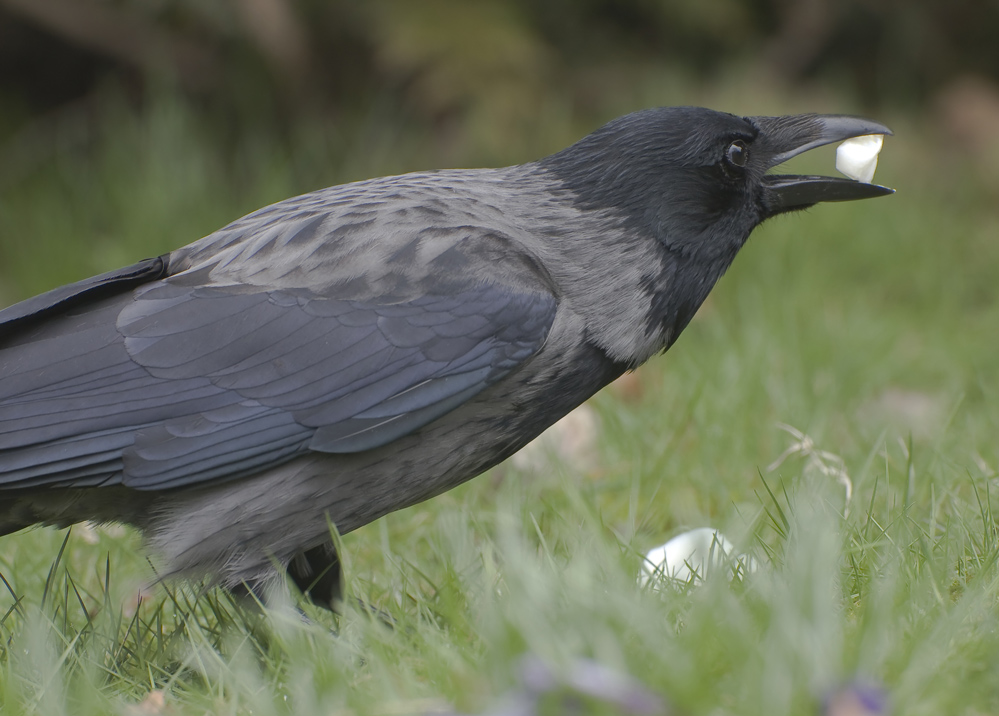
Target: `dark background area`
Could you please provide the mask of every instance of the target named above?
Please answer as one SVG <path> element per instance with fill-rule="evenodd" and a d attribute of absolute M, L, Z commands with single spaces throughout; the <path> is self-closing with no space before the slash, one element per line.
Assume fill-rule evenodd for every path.
<path fill-rule="evenodd" d="M 91 96 L 109 80 L 129 88 L 137 101 L 152 76 L 219 110 L 225 108 L 242 118 L 286 120 L 304 109 L 333 112 L 363 100 L 373 92 L 387 92 L 429 120 L 440 121 L 482 102 L 491 81 L 568 94 L 573 102 L 586 105 L 586 78 L 598 67 L 638 68 L 649 63 L 680 67 L 706 81 L 737 64 L 750 64 L 786 83 L 830 82 L 855 92 L 866 108 L 890 104 L 918 107 L 932 100 L 959 76 L 969 72 L 991 80 L 999 76 L 999 52 L 994 48 L 999 6 L 967 0 L 948 2 L 797 0 L 710 0 L 694 3 L 665 0 L 429 0 L 425 2 L 382 0 L 360 3 L 333 0 L 1 0 L 0 5 L 0 86 L 6 103 L 20 104 L 23 117 L 54 110 Z"/>
<path fill-rule="evenodd" d="M 423 123 L 444 146 L 452 146 L 471 125 L 499 134 L 532 125 L 538 107 L 557 98 L 573 115 L 600 115 L 610 96 L 649 73 L 673 73 L 703 85 L 736 72 L 793 91 L 804 86 L 819 86 L 849 95 L 857 108 L 874 113 L 888 106 L 915 112 L 958 103 L 966 113 L 999 103 L 993 82 L 999 77 L 995 32 L 999 25 L 999 5 L 970 1 L 705 0 L 695 3 L 672 0 L 429 0 L 373 0 L 365 3 L 325 0 L 0 0 L 0 140 L 9 143 L 34 122 L 98 112 L 111 92 L 125 97 L 130 108 L 141 107 L 153 90 L 178 93 L 217 123 L 220 134 L 231 139 L 250 128 L 288 132 L 306 114 L 334 123 L 376 101 L 391 106 L 411 123 Z"/>

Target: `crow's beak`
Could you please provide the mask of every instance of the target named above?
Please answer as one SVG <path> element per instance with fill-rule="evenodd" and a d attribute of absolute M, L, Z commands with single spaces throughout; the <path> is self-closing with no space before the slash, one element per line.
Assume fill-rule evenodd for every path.
<path fill-rule="evenodd" d="M 797 115 L 781 117 L 754 117 L 750 119 L 761 132 L 753 144 L 756 149 L 762 152 L 768 170 L 812 148 L 860 136 L 873 134 L 892 135 L 891 130 L 879 123 L 865 119 L 841 115 Z M 841 201 L 870 198 L 892 194 L 895 190 L 879 185 L 859 182 L 851 179 L 827 176 L 767 174 L 762 179 L 764 188 L 763 201 L 768 217 L 794 209 L 803 208 L 820 202 Z"/>

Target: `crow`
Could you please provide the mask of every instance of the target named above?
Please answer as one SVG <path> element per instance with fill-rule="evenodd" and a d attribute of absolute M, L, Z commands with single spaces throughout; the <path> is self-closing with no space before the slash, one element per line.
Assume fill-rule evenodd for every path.
<path fill-rule="evenodd" d="M 343 533 L 453 488 L 504 460 L 612 380 L 671 347 L 756 226 L 770 217 L 823 202 L 877 197 L 894 190 L 842 178 L 772 174 L 768 170 L 809 149 L 860 135 L 892 133 L 880 123 L 844 115 L 738 116 L 694 107 L 646 109 L 614 120 L 562 151 L 535 162 L 503 168 L 431 171 L 379 178 L 323 189 L 262 208 L 181 249 L 47 292 L 0 311 L 0 536 L 39 523 L 62 526 L 86 520 L 137 525 L 160 560 L 161 577 L 205 578 L 236 593 L 261 594 L 285 572 L 307 597 L 330 609 L 339 597 L 341 575 L 329 525 Z"/>

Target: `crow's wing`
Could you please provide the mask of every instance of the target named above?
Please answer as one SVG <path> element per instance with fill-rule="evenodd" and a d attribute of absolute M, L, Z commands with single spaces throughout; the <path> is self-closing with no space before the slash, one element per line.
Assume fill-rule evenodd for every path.
<path fill-rule="evenodd" d="M 164 256 L 145 260 L 130 266 L 105 273 L 54 289 L 0 310 L 0 341 L 13 332 L 23 330 L 29 325 L 79 305 L 121 292 L 127 289 L 164 277 L 167 271 L 167 262 Z"/>
<path fill-rule="evenodd" d="M 554 318 L 556 303 L 551 294 L 519 292 L 494 284 L 474 285 L 448 295 L 426 296 L 402 302 L 360 301 L 319 296 L 305 290 L 266 290 L 244 286 L 188 286 L 164 280 L 48 318 L 27 337 L 0 348 L 0 488 L 121 484 L 138 489 L 164 489 L 249 475 L 280 464 L 308 450 L 340 454 L 380 447 L 447 413 L 505 375 L 540 349 Z"/>

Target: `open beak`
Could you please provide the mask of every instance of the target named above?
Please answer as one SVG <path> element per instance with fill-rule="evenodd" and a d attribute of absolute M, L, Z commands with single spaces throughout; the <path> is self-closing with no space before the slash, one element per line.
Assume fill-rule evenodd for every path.
<path fill-rule="evenodd" d="M 879 123 L 861 118 L 842 115 L 819 115 L 810 114 L 780 117 L 750 117 L 760 132 L 754 144 L 758 151 L 763 151 L 768 170 L 810 149 L 859 136 L 875 134 L 892 135 L 891 130 Z M 845 201 L 870 198 L 892 194 L 894 190 L 880 185 L 865 183 L 845 178 L 824 176 L 767 174 L 762 179 L 764 189 L 763 202 L 768 216 L 813 205 L 820 202 Z"/>

